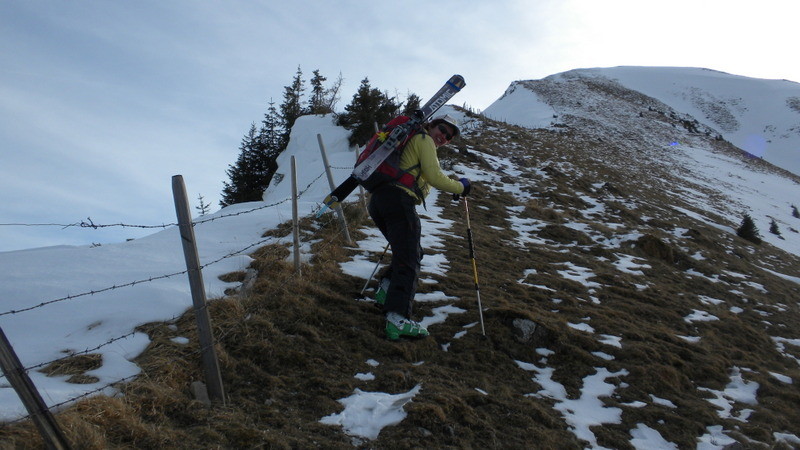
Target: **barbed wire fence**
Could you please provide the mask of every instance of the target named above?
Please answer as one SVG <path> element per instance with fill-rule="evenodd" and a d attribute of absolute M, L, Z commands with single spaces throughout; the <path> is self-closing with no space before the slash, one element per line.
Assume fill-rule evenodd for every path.
<path fill-rule="evenodd" d="M 92 354 L 98 350 L 115 342 L 132 337 L 142 331 L 135 330 L 128 333 L 112 338 L 94 347 L 71 353 L 63 357 L 22 368 L 27 372 L 63 362 L 79 356 Z M 57 403 L 50 405 L 48 409 L 52 411 L 56 411 L 77 401 L 108 390 L 114 389 L 123 384 L 133 380 L 140 375 L 136 374 L 110 382 L 91 390 Z M 210 345 L 200 346 L 183 356 L 187 358 L 198 357 L 205 351 L 214 346 L 224 344 L 225 340 L 239 329 L 247 325 L 243 322 L 238 322 L 228 328 L 217 327 L 214 341 Z M 332 246 L 341 244 L 336 240 L 330 239 L 320 243 L 316 249 L 319 254 Z M 241 250 L 243 251 L 254 247 L 267 246 L 270 240 L 279 240 L 279 238 L 268 238 L 260 241 Z M 333 214 L 327 214 L 327 219 L 320 224 L 320 228 L 332 227 L 335 221 Z M 281 258 L 275 258 L 271 263 L 261 269 L 265 272 L 269 272 L 280 264 Z M 279 291 L 292 281 L 293 277 L 287 277 L 281 282 L 273 286 L 272 289 Z M 31 413 L 15 420 L 6 422 L 7 425 L 23 422 L 32 418 Z M 163 321 L 166 323 L 174 322 L 183 316 L 174 316 Z M 134 284 L 130 283 L 116 287 L 131 286 Z M 228 256 L 242 253 L 238 252 L 231 252 Z M 203 266 L 210 266 L 213 262 Z"/>
<path fill-rule="evenodd" d="M 2 370 L 10 382 L 13 374 L 19 375 L 28 380 L 29 392 L 31 387 L 39 401 L 29 405 L 24 397 L 28 396 L 28 392 L 23 393 L 12 384 L 28 410 L 28 414 L 5 424 L 13 424 L 32 419 L 37 426 L 46 444 L 54 448 L 70 448 L 52 417 L 52 412 L 96 394 L 116 388 L 134 379 L 139 375 L 126 376 L 52 405 L 46 406 L 28 377 L 28 372 L 67 362 L 71 359 L 92 354 L 110 345 L 133 337 L 142 331 L 133 330 L 120 335 L 109 338 L 104 342 L 90 348 L 69 353 L 53 360 L 42 362 L 26 367 L 22 366 L 9 342 L 7 348 L 17 362 L 13 367 L 3 363 Z M 191 269 L 184 270 L 158 275 L 51 299 L 45 299 L 34 305 L 26 307 L 0 311 L 0 317 L 22 314 L 58 303 L 67 302 L 77 299 L 189 274 Z M 0 223 L 0 226 L 57 227 L 64 229 L 75 227 L 97 229 L 114 227 L 152 229 L 163 229 L 179 226 L 178 222 L 144 225 L 119 222 L 106 224 L 94 222 L 90 216 L 85 219 L 72 223 Z M 327 173 L 323 171 L 298 192 L 294 198 L 288 197 L 276 202 L 258 206 L 247 210 L 190 221 L 191 227 L 232 217 L 240 216 L 275 207 L 291 201 L 297 202 L 317 182 Z M 198 266 L 200 271 L 230 258 L 246 254 L 252 250 L 266 246 L 285 238 L 269 236 Z M 187 356 L 194 357 L 212 349 L 242 325 L 238 324 L 228 329 L 219 329 L 216 337 L 212 337 L 211 341 L 201 345 Z M 332 214 L 325 214 L 325 219 L 318 229 L 322 230 L 333 225 L 337 218 Z M 332 238 L 317 246 L 317 252 L 338 243 L 338 240 Z M 289 276 L 276 289 L 280 289 L 293 279 Z M 341 167 L 327 165 L 326 169 L 350 169 L 353 167 Z M 266 267 L 266 271 L 279 264 L 280 258 L 276 258 L 272 265 Z M 208 307 L 208 303 L 195 307 L 205 311 Z M 177 320 L 183 315 L 164 320 L 171 323 Z M 300 250 L 295 240 L 295 253 Z M 345 232 L 347 228 L 346 221 L 343 225 Z"/>

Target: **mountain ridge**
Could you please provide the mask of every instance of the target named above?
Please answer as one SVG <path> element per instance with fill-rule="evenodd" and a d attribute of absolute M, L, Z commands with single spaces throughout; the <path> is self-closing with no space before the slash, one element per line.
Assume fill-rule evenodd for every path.
<path fill-rule="evenodd" d="M 439 152 L 444 171 L 474 180 L 470 209 L 487 335 L 481 335 L 462 206 L 436 191 L 420 211 L 425 251 L 415 314 L 432 332 L 432 338 L 396 344 L 383 340 L 381 312 L 357 294 L 379 260 L 385 244 L 354 195 L 345 206 L 355 244 L 343 244 L 335 215 L 313 216 L 326 192 L 316 135 L 321 133 L 337 178 L 348 175 L 354 158 L 343 131 L 328 117 L 302 117 L 296 123 L 289 148 L 279 159 L 281 180 L 265 193 L 265 201 L 229 207 L 195 227 L 204 263 L 231 253 L 236 259 L 204 269 L 215 287 L 237 287 L 250 269 L 259 273 L 249 292 L 229 292 L 209 305 L 219 347 L 221 370 L 230 401 L 227 407 L 207 409 L 191 398 L 187 385 L 201 376 L 193 315 L 169 319 L 174 309 L 191 303 L 183 283 L 150 284 L 126 298 L 100 293 L 84 300 L 86 309 L 106 305 L 113 313 L 89 315 L 66 299 L 58 319 L 69 324 L 69 335 L 119 335 L 120 321 L 145 300 L 173 306 L 161 321 L 132 324 L 145 351 L 134 358 L 141 375 L 117 388 L 125 396 L 88 398 L 59 413 L 70 438 L 91 448 L 175 446 L 377 448 L 529 448 L 533 447 L 718 448 L 737 443 L 758 448 L 789 448 L 800 443 L 800 304 L 800 238 L 790 205 L 798 186 L 797 178 L 755 158 L 646 97 L 610 83 L 574 85 L 574 92 L 550 92 L 565 104 L 590 105 L 592 114 L 560 114 L 561 126 L 527 127 L 505 124 L 452 106 L 443 111 L 460 118 L 464 134 Z M 81 251 L 97 256 L 128 255 L 129 264 L 152 265 L 167 253 L 177 260 L 178 233 L 168 229 L 149 238 Z M 299 159 L 302 276 L 295 275 L 290 259 L 289 158 Z M 118 348 L 104 347 L 92 356 L 92 365 L 65 362 L 47 378 L 53 385 L 64 372 L 84 381 L 110 369 Z M 21 263 L 0 253 L 0 289 L 15 309 L 33 301 L 8 274 Z M 744 207 L 763 230 L 772 216 L 784 236 L 764 232 L 764 242 L 758 246 L 735 235 Z M 3 442 L 30 443 L 31 427 L 11 426 L 0 429 Z M 403 405 L 389 427 L 380 415 L 387 394 Z M 39 260 L 54 289 L 70 273 Z M 17 343 L 33 326 L 13 315 L 16 334 Z M 267 242 L 247 256 L 234 252 L 258 242 Z M 86 257 L 81 271 L 105 274 Z M 57 393 L 72 387 L 62 380 Z"/>
<path fill-rule="evenodd" d="M 520 86 L 535 94 L 539 104 L 533 110 L 550 108 L 554 115 L 585 118 L 594 111 L 590 106 L 580 104 L 581 96 L 563 87 L 578 88 L 584 94 L 586 87 L 594 86 L 597 91 L 602 89 L 631 90 L 626 94 L 629 100 L 635 95 L 648 97 L 639 101 L 642 106 L 649 102 L 659 102 L 668 107 L 656 106 L 663 113 L 675 115 L 686 121 L 686 126 L 701 127 L 703 132 L 714 133 L 752 155 L 766 160 L 795 174 L 800 174 L 800 83 L 784 80 L 757 79 L 701 68 L 621 66 L 610 68 L 576 69 L 535 80 L 517 81 L 512 83 L 502 97 L 484 110 L 487 116 L 502 120 L 508 109 L 509 95 Z M 517 124 L 534 128 L 560 125 L 559 121 L 542 114 L 533 114 Z"/>

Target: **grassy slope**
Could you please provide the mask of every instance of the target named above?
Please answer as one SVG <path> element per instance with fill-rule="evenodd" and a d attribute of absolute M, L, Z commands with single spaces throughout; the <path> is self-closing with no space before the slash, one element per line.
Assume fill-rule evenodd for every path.
<path fill-rule="evenodd" d="M 643 422 L 682 448 L 693 448 L 707 426 L 721 425 L 759 442 L 773 443 L 773 431 L 800 434 L 800 366 L 778 352 L 770 336 L 800 337 L 799 286 L 763 272 L 756 265 L 785 273 L 798 272 L 798 259 L 768 246 L 755 246 L 674 212 L 658 185 L 671 180 L 646 178 L 665 176 L 614 164 L 615 151 L 578 136 L 489 125 L 478 128 L 456 144 L 463 155 L 444 155 L 490 173 L 496 171 L 480 157 L 483 152 L 513 159 L 525 174 L 499 182 L 523 182 L 532 200 L 512 195 L 489 183 L 477 186 L 472 206 L 472 224 L 477 242 L 487 334 L 483 339 L 473 326 L 460 340 L 452 336 L 478 320 L 461 208 L 446 202 L 444 217 L 456 221 L 445 252 L 452 270 L 434 286 L 423 285 L 421 291 L 438 290 L 461 299 L 454 304 L 468 311 L 431 328 L 434 337 L 417 342 L 390 343 L 382 339 L 382 319 L 376 307 L 352 300 L 364 281 L 342 274 L 337 264 L 355 253 L 340 246 L 334 224 L 305 222 L 305 239 L 322 240 L 314 245 L 316 256 L 299 279 L 293 276 L 285 247 L 266 247 L 257 252 L 254 266 L 261 274 L 249 295 L 218 300 L 211 307 L 226 390 L 230 399 L 228 406 L 208 409 L 191 399 L 189 383 L 200 378 L 199 357 L 191 348 L 170 341 L 174 336 L 194 337 L 194 319 L 189 314 L 173 325 L 155 323 L 142 327 L 154 341 L 139 361 L 144 375 L 123 388 L 123 398 L 91 398 L 57 415 L 70 440 L 79 448 L 247 448 L 262 445 L 279 448 L 352 448 L 352 442 L 339 428 L 320 424 L 319 418 L 342 410 L 337 400 L 350 395 L 355 388 L 399 394 L 421 384 L 423 389 L 407 407 L 408 417 L 399 425 L 386 428 L 369 446 L 376 448 L 573 448 L 581 446 L 550 399 L 526 396 L 542 389 L 514 360 L 540 364 L 537 348 L 551 349 L 546 365 L 555 369 L 553 379 L 564 386 L 571 398 L 579 397 L 584 378 L 602 367 L 627 374 L 605 380 L 618 386 L 605 405 L 622 408 L 622 423 L 592 428 L 601 446 L 629 449 L 630 430 Z M 720 418 L 707 393 L 697 388 L 725 389 L 733 366 L 747 369 L 745 379 L 759 383 L 758 405 L 740 405 L 756 410 L 747 423 Z M 38 440 L 30 423 L 1 428 L 2 447 L 35 447 Z M 593 270 L 598 287 L 591 293 L 586 286 L 558 275 L 564 261 Z M 540 226 L 530 235 L 547 243 L 520 247 L 508 220 L 513 215 Z M 643 276 L 622 273 L 611 264 L 624 252 L 648 264 Z M 526 318 L 540 325 L 532 338 L 524 342 L 512 322 Z M 698 308 L 720 317 L 720 321 L 688 323 L 683 318 Z M 584 194 L 607 205 L 603 214 L 586 218 Z M 631 231 L 643 236 L 614 250 L 602 244 Z M 622 349 L 599 343 L 601 333 L 622 337 Z M 355 227 L 371 225 L 353 206 L 348 212 Z M 752 287 L 730 273 L 746 274 L 770 293 Z M 769 375 L 770 370 L 793 377 L 795 384 L 784 384 Z M 595 331 L 594 335 L 567 326 L 588 321 Z M 674 402 L 676 409 L 654 404 L 650 394 Z M 352 376 L 371 370 L 377 378 L 363 383 Z M 719 305 L 702 305 L 699 295 L 726 301 Z M 519 284 L 526 269 L 537 269 L 523 281 L 555 291 Z M 687 274 L 687 269 L 720 278 L 718 282 Z M 433 305 L 418 304 L 418 317 L 427 316 Z M 702 336 L 700 343 L 687 343 L 677 335 Z M 564 225 L 577 222 L 590 225 L 581 231 Z M 648 403 L 640 409 L 621 405 L 636 401 Z M 611 362 L 594 355 L 593 351 L 613 355 Z M 381 361 L 374 369 L 365 364 L 367 358 Z M 598 164 L 597 153 L 602 151 L 607 165 Z M 706 258 L 700 261 L 687 256 L 699 252 Z M 744 309 L 737 315 L 730 311 L 731 305 Z M 674 229 L 692 230 L 677 237 Z M 797 358 L 798 348 L 786 346 Z"/>

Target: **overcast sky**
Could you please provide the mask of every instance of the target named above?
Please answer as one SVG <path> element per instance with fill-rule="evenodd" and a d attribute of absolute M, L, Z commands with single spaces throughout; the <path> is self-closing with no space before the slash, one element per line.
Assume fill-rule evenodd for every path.
<path fill-rule="evenodd" d="M 183 174 L 193 203 L 200 194 L 216 210 L 227 166 L 235 161 L 241 140 L 253 122 L 260 122 L 271 97 L 279 104 L 299 65 L 307 80 L 316 68 L 331 81 L 341 73 L 344 82 L 339 109 L 349 102 L 364 76 L 375 87 L 404 95 L 410 91 L 426 99 L 454 72 L 464 76 L 468 85 L 452 102 L 483 110 L 499 97 L 513 80 L 541 78 L 571 69 L 625 65 L 705 67 L 744 76 L 800 81 L 800 60 L 796 56 L 798 1 L 674 0 L 662 3 L 637 0 L 541 0 L 358 2 L 354 1 L 158 0 L 117 1 L 2 0 L 0 6 L 0 223 L 75 223 L 90 217 L 94 223 L 158 224 L 175 222 L 171 175 Z M 64 244 L 108 243 L 149 234 L 152 230 L 126 228 L 92 229 L 0 225 L 0 251 Z"/>

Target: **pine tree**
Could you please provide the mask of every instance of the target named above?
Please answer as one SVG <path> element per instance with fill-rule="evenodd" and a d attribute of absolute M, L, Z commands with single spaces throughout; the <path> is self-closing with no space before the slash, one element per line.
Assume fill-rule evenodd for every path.
<path fill-rule="evenodd" d="M 798 209 L 795 205 L 791 205 L 792 209 L 792 213 L 793 217 L 798 218 L 800 218 L 800 211 L 798 211 Z"/>
<path fill-rule="evenodd" d="M 345 113 L 340 114 L 338 120 L 339 125 L 351 130 L 349 141 L 350 145 L 364 145 L 374 133 L 374 123 L 386 123 L 397 115 L 402 105 L 395 102 L 394 98 L 376 88 L 372 88 L 367 77 L 365 77 L 350 104 L 345 107 Z"/>
<path fill-rule="evenodd" d="M 416 110 L 420 109 L 421 105 L 421 101 L 420 97 L 413 93 L 410 93 L 407 97 L 405 106 L 403 110 L 403 114 L 407 116 L 412 116 Z"/>
<path fill-rule="evenodd" d="M 195 207 L 201 216 L 208 214 L 210 211 L 210 205 L 205 203 L 204 198 L 201 194 L 198 194 L 198 197 L 199 205 Z"/>
<path fill-rule="evenodd" d="M 277 111 L 273 99 L 270 99 L 268 108 L 261 123 L 261 129 L 259 135 L 260 139 L 260 143 L 269 149 L 280 149 L 281 137 L 283 130 L 281 126 L 281 118 Z"/>
<path fill-rule="evenodd" d="M 277 159 L 286 147 L 283 144 L 283 130 L 281 127 L 281 118 L 278 113 L 274 103 L 270 98 L 268 111 L 265 113 L 258 139 L 261 153 L 264 160 L 263 165 L 265 169 L 264 178 L 263 182 L 265 187 L 269 186 L 275 173 L 278 168 Z"/>
<path fill-rule="evenodd" d="M 770 228 L 769 229 L 770 233 L 774 234 L 778 236 L 782 236 L 779 229 L 777 223 L 774 218 L 771 218 Z"/>
<path fill-rule="evenodd" d="M 231 182 L 224 182 L 220 205 L 224 207 L 233 204 L 252 201 L 260 201 L 268 184 L 269 165 L 268 160 L 265 156 L 264 148 L 261 143 L 261 136 L 254 122 L 248 133 L 243 139 L 240 148 L 240 153 L 235 164 L 230 166 L 226 172 Z"/>
<path fill-rule="evenodd" d="M 760 234 L 753 220 L 749 214 L 745 213 L 741 225 L 737 230 L 737 235 L 741 237 L 757 244 L 760 244 L 761 242 Z"/>
<path fill-rule="evenodd" d="M 308 110 L 310 114 L 319 115 L 327 114 L 333 112 L 327 105 L 326 96 L 326 90 L 323 83 L 328 79 L 321 75 L 319 69 L 313 71 L 314 77 L 310 80 L 311 90 L 311 97 L 308 102 Z"/>
<path fill-rule="evenodd" d="M 283 122 L 282 144 L 281 145 L 284 150 L 288 143 L 291 130 L 296 120 L 302 115 L 307 112 L 302 106 L 302 94 L 305 89 L 300 66 L 298 66 L 296 74 L 291 85 L 284 87 L 284 101 L 280 106 L 280 116 Z"/>

